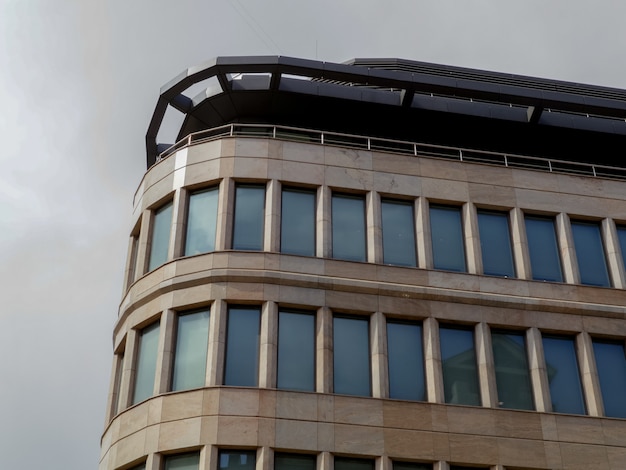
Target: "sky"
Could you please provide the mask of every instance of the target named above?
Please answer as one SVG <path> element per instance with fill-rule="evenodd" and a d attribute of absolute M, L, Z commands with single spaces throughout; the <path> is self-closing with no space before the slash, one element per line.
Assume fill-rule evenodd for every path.
<path fill-rule="evenodd" d="M 281 55 L 339 62 L 356 57 L 394 57 L 626 89 L 626 29 L 626 2 L 615 0 L 529 0 L 521 1 L 491 0 L 213 0 L 0 0 L 0 331 L 0 459 L 2 468 L 83 470 L 97 467 L 112 360 L 112 331 L 122 293 L 122 282 L 131 217 L 133 194 L 145 170 L 145 135 L 161 86 L 187 68 L 219 55 Z"/>

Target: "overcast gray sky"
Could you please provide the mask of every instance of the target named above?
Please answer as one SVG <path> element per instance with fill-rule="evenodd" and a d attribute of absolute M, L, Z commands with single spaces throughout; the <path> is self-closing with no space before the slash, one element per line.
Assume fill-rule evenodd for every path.
<path fill-rule="evenodd" d="M 615 0 L 580 1 L 424 0 L 63 0 L 0 0 L 0 300 L 0 464 L 1 468 L 82 470 L 97 467 L 112 356 L 111 333 L 120 299 L 133 193 L 145 169 L 144 136 L 161 86 L 189 66 L 219 55 L 284 55 L 339 62 L 355 57 L 394 57 L 626 88 L 626 2 Z"/>

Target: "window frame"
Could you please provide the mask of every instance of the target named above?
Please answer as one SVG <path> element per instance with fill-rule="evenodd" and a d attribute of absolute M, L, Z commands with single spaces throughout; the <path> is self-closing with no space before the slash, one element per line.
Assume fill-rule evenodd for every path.
<path fill-rule="evenodd" d="M 208 360 L 208 349 L 210 330 L 210 325 L 211 309 L 209 305 L 205 308 L 179 312 L 176 313 L 176 321 L 173 330 L 173 339 L 171 365 L 171 371 L 169 383 L 169 391 L 185 391 L 206 386 L 206 371 Z M 195 386 L 185 387 L 176 386 L 176 375 L 178 360 L 180 355 L 179 348 L 181 342 L 180 333 L 180 326 L 181 318 L 202 313 L 207 313 L 206 326 L 207 333 L 206 338 L 206 342 L 204 345 L 204 369 L 202 372 L 202 380 L 201 384 Z"/>
<path fill-rule="evenodd" d="M 429 202 L 429 212 L 428 210 L 430 225 L 431 248 L 433 268 L 438 270 L 462 273 L 467 273 L 468 269 L 467 248 L 465 244 L 463 207 L 459 205 L 447 204 L 433 202 Z M 433 229 L 433 211 L 443 211 L 458 214 L 458 240 L 455 240 L 456 250 L 460 249 L 461 260 L 457 260 L 458 266 L 453 266 L 448 263 L 438 264 L 437 258 L 441 256 L 443 248 L 439 248 L 440 244 L 435 242 L 436 238 Z M 451 233 L 450 237 L 456 238 L 456 234 L 444 230 L 443 233 Z M 450 253 L 449 241 L 444 249 Z M 459 268 L 462 261 L 462 269 Z"/>
<path fill-rule="evenodd" d="M 218 181 L 209 185 L 191 189 L 187 189 L 185 212 L 185 225 L 182 243 L 182 256 L 191 256 L 209 253 L 216 251 L 216 247 L 219 218 L 220 186 L 220 182 Z M 212 249 L 198 251 L 193 253 L 188 253 L 190 242 L 190 226 L 191 216 L 192 198 L 200 194 L 209 193 L 215 191 L 216 194 L 215 199 L 215 217 L 213 231 Z"/>
<path fill-rule="evenodd" d="M 524 227 L 526 235 L 528 250 L 530 269 L 531 280 L 547 282 L 555 282 L 564 283 L 564 270 L 563 261 L 560 250 L 561 248 L 559 242 L 555 216 L 534 214 L 535 213 L 524 213 Z M 552 227 L 551 233 L 554 237 L 554 254 L 556 258 L 558 269 L 559 278 L 557 279 L 548 278 L 545 276 L 540 276 L 536 274 L 536 270 L 533 266 L 533 258 L 537 259 L 541 258 L 545 259 L 545 257 L 537 256 L 533 256 L 533 251 L 531 245 L 528 227 L 528 220 L 550 222 Z"/>
<path fill-rule="evenodd" d="M 511 410 L 519 410 L 536 411 L 536 406 L 533 388 L 533 384 L 530 367 L 528 343 L 526 336 L 526 331 L 496 328 L 492 328 L 490 333 L 491 337 L 494 371 L 496 382 L 496 391 L 499 408 Z M 504 394 L 505 385 L 510 385 L 510 381 L 505 379 L 499 380 L 498 378 L 500 374 L 499 369 L 506 368 L 511 369 L 509 363 L 512 357 L 507 351 L 507 356 L 498 358 L 496 351 L 496 346 L 494 338 L 498 336 L 507 338 L 513 336 L 521 338 L 523 345 L 523 352 L 522 356 L 524 364 L 523 372 L 525 372 L 524 378 L 527 382 L 527 397 L 530 401 L 530 407 L 511 406 L 506 403 Z M 508 379 L 511 375 L 505 375 Z M 507 394 L 510 392 L 507 387 Z"/>
<path fill-rule="evenodd" d="M 362 262 L 368 262 L 367 224 L 367 207 L 365 194 L 341 192 L 332 191 L 331 196 L 331 257 L 336 260 Z M 349 227 L 350 234 L 342 232 L 349 230 L 344 227 L 339 227 L 336 221 L 340 220 L 339 214 L 335 214 L 335 201 L 340 199 L 349 200 L 359 200 L 362 204 L 362 227 L 353 227 Z M 338 254 L 338 239 L 343 238 L 351 234 L 357 233 L 362 228 L 362 236 L 359 236 L 359 252 L 358 256 Z M 362 251 L 360 246 L 362 241 Z"/>
<path fill-rule="evenodd" d="M 513 250 L 513 244 L 510 214 L 508 211 L 501 211 L 489 209 L 477 208 L 476 214 L 477 218 L 477 227 L 481 250 L 482 274 L 484 275 L 508 278 L 516 278 L 516 265 Z M 508 273 L 500 272 L 488 272 L 485 268 L 485 254 L 492 245 L 491 243 L 482 243 L 490 236 L 481 231 L 481 216 L 495 216 L 506 219 L 507 240 L 508 242 L 506 245 L 508 249 L 507 257 L 510 262 L 510 270 Z M 502 253 L 498 253 L 498 258 L 502 257 Z"/>
<path fill-rule="evenodd" d="M 283 254 L 302 256 L 315 257 L 317 250 L 317 188 L 302 187 L 289 185 L 282 185 L 280 197 L 281 197 L 280 230 L 280 244 L 279 251 Z M 312 250 L 306 253 L 300 252 L 297 250 L 289 250 L 285 248 L 284 243 L 286 238 L 285 227 L 290 225 L 284 213 L 285 205 L 285 193 L 293 193 L 306 194 L 312 196 L 313 200 L 312 225 Z"/>
<path fill-rule="evenodd" d="M 570 224 L 572 235 L 572 239 L 575 251 L 580 283 L 583 285 L 598 287 L 611 287 L 612 285 L 607 258 L 606 244 L 604 243 L 603 231 L 600 223 L 588 220 L 570 219 Z M 581 245 L 576 242 L 577 238 L 577 231 L 576 227 L 594 227 L 594 236 L 597 235 L 597 240 L 600 246 L 595 246 L 594 249 L 599 249 L 600 253 L 595 253 L 592 261 L 596 259 L 595 256 L 600 256 L 604 278 L 603 283 L 599 284 L 582 280 L 587 271 L 582 264 L 587 264 L 588 256 L 581 256 L 582 253 L 588 255 L 591 253 L 585 253 L 581 250 L 590 246 L 588 243 Z"/>
<path fill-rule="evenodd" d="M 457 404 L 469 406 L 483 406 L 482 399 L 478 365 L 476 338 L 475 326 L 471 325 L 450 323 L 438 324 L 440 353 L 442 377 L 444 389 L 444 404 Z M 454 390 L 446 391 L 446 378 L 443 347 L 444 343 L 442 335 L 442 330 L 453 331 L 464 331 L 471 334 L 471 350 L 473 357 L 472 363 L 474 368 L 471 379 L 475 387 L 476 403 L 470 403 L 471 400 L 457 401 L 453 401 L 454 394 Z M 466 350 L 455 354 L 447 359 L 449 359 L 460 356 L 465 353 Z M 467 397 L 471 398 L 471 394 Z"/>
<path fill-rule="evenodd" d="M 131 406 L 144 401 L 154 396 L 154 388 L 156 379 L 156 375 L 159 365 L 159 356 L 158 347 L 160 339 L 161 330 L 160 317 L 140 327 L 137 328 L 137 345 L 134 359 L 135 369 L 131 398 Z M 154 346 L 154 370 L 152 370 L 152 360 L 150 360 L 150 374 L 152 377 L 152 389 L 148 395 L 142 394 L 138 396 L 137 389 L 140 377 L 140 370 L 143 353 L 145 354 L 143 343 L 144 335 L 154 332 L 157 338 L 150 338 L 157 343 Z"/>
<path fill-rule="evenodd" d="M 370 327 L 371 321 L 369 316 L 355 314 L 355 315 L 336 313 L 332 315 L 333 323 L 333 394 L 352 396 L 371 397 L 373 388 L 372 381 L 372 353 Z M 366 335 L 367 333 L 367 374 L 368 390 L 367 394 L 360 393 L 356 393 L 353 391 L 337 391 L 337 376 L 343 376 L 343 374 L 338 374 L 337 351 L 337 344 L 343 344 L 343 342 L 338 342 L 336 337 L 337 327 L 336 320 L 360 321 L 365 323 L 367 326 Z M 358 359 L 362 361 L 362 357 Z M 364 378 L 360 377 L 361 381 Z"/>
<path fill-rule="evenodd" d="M 262 310 L 261 306 L 255 305 L 235 305 L 229 305 L 226 311 L 227 315 L 226 322 L 224 353 L 224 365 L 223 370 L 222 385 L 227 386 L 250 387 L 259 387 L 260 350 L 261 344 L 261 340 L 260 336 L 261 332 Z M 233 355 L 231 350 L 229 355 L 229 350 L 232 344 L 230 340 L 230 334 L 232 330 L 231 313 L 234 310 L 243 310 L 254 311 L 258 314 L 258 318 L 256 334 L 256 347 L 254 351 L 256 355 L 255 360 L 255 368 L 254 383 L 234 383 L 228 380 L 229 364 L 233 367 L 237 364 L 230 362 L 229 357 Z"/>
<path fill-rule="evenodd" d="M 267 209 L 266 205 L 267 195 L 267 182 L 260 183 L 250 182 L 236 182 L 234 186 L 233 201 L 231 245 L 232 250 L 257 252 L 265 250 L 265 217 Z M 241 220 L 238 224 L 238 215 L 242 212 L 237 210 L 239 200 L 241 200 L 241 196 L 238 196 L 238 189 L 250 189 L 254 188 L 263 190 L 262 205 L 262 213 L 260 217 L 260 225 L 255 227 L 256 236 L 261 238 L 255 241 L 259 244 L 245 246 L 238 244 L 241 242 L 237 240 L 238 233 L 241 229 Z"/>
<path fill-rule="evenodd" d="M 410 200 L 386 197 L 381 197 L 381 222 L 380 231 L 382 238 L 382 254 L 383 264 L 387 265 L 411 267 L 417 267 L 418 263 L 417 248 L 416 219 L 415 208 L 415 204 L 414 200 Z M 386 254 L 385 229 L 385 205 L 393 205 L 407 207 L 409 208 L 411 217 L 409 227 L 410 239 L 405 245 L 410 247 L 409 260 L 408 262 L 395 262 L 392 260 L 385 260 Z M 394 235 L 398 236 L 399 234 L 404 232 L 395 230 Z"/>
<path fill-rule="evenodd" d="M 278 311 L 277 340 L 276 349 L 276 388 L 281 390 L 306 391 L 315 392 L 317 387 L 317 376 L 316 371 L 317 365 L 316 350 L 317 352 L 316 336 L 317 314 L 315 311 L 280 307 Z M 311 354 L 312 366 L 311 370 L 312 374 L 311 381 L 312 381 L 311 388 L 282 386 L 280 382 L 281 378 L 281 343 L 281 339 L 282 335 L 281 330 L 281 314 L 305 315 L 311 317 L 313 322 L 311 334 L 312 338 L 311 344 L 312 348 Z M 299 354 L 297 356 L 301 359 L 303 355 Z"/>
<path fill-rule="evenodd" d="M 169 252 L 169 246 L 171 242 L 174 211 L 174 199 L 171 197 L 166 200 L 154 208 L 150 210 L 150 238 L 149 251 L 146 258 L 146 272 L 151 272 L 170 261 Z M 169 213 L 169 221 L 167 235 L 161 231 L 157 232 L 157 225 L 160 221 L 158 216 L 168 209 Z M 155 240 L 155 236 L 158 241 L 164 242 L 164 247 L 157 251 Z M 165 219 L 163 219 L 163 225 L 165 226 Z"/>
<path fill-rule="evenodd" d="M 387 349 L 387 365 L 389 388 L 389 398 L 394 399 L 406 400 L 423 402 L 427 401 L 427 388 L 425 368 L 424 332 L 422 321 L 411 321 L 392 318 L 386 318 L 386 325 Z M 417 361 L 418 372 L 417 373 L 418 386 L 423 387 L 423 393 L 421 398 L 409 398 L 405 396 L 401 396 L 392 392 L 392 359 L 392 344 L 396 344 L 395 340 L 390 342 L 389 325 L 401 325 L 419 328 L 419 346 L 420 352 L 414 360 Z M 396 360 L 401 359 L 397 356 Z"/>

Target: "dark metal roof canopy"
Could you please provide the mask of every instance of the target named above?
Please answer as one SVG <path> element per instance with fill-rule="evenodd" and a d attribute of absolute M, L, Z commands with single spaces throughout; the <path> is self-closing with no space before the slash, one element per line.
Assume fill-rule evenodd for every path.
<path fill-rule="evenodd" d="M 146 136 L 147 166 L 153 165 L 162 146 L 155 141 L 168 105 L 186 115 L 177 139 L 194 132 L 230 123 L 265 123 L 441 144 L 619 166 L 626 166 L 623 156 L 626 145 L 626 91 L 615 89 L 396 59 L 358 59 L 340 64 L 277 56 L 221 57 L 185 71 L 163 87 Z M 194 85 L 209 79 L 217 80 L 220 90 L 216 93 L 205 91 L 194 97 L 188 97 L 183 93 Z"/>

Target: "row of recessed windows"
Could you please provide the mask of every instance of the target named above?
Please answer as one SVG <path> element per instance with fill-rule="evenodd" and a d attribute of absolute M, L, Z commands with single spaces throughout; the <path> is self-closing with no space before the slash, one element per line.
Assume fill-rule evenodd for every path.
<path fill-rule="evenodd" d="M 578 268 L 579 280 L 565 277 L 561 252 L 564 248 L 556 230 L 555 217 L 530 214 L 524 214 L 525 236 L 531 273 L 522 275 L 516 265 L 509 212 L 477 209 L 476 216 L 478 234 L 468 235 L 470 225 L 461 206 L 430 203 L 428 209 L 429 239 L 432 261 L 418 263 L 416 230 L 415 201 L 384 198 L 380 199 L 380 217 L 379 222 L 382 234 L 382 263 L 391 265 L 414 266 L 460 272 L 481 272 L 488 275 L 507 277 L 523 277 L 538 280 L 561 282 L 565 281 L 597 286 L 611 286 L 611 278 L 607 264 L 605 239 L 607 235 L 600 222 L 568 219 L 571 230 L 566 229 L 572 244 Z M 316 246 L 317 191 L 284 186 L 281 195 L 280 248 L 281 253 L 309 256 L 321 255 L 323 251 Z M 362 195 L 333 192 L 331 196 L 331 239 L 330 256 L 338 260 L 368 261 L 366 198 Z M 232 218 L 232 239 L 226 243 L 234 250 L 264 250 L 266 186 L 257 184 L 236 184 L 234 192 L 234 214 Z M 219 187 L 189 192 L 186 208 L 186 227 L 181 255 L 185 256 L 215 251 Z M 153 211 L 147 270 L 153 270 L 168 260 L 173 209 L 171 201 Z M 482 269 L 468 269 L 467 240 L 475 235 L 479 236 Z M 615 233 L 617 250 L 626 257 L 626 226 L 617 225 Z M 625 262 L 623 258 L 615 270 L 621 272 Z M 131 257 L 131 265 L 135 263 L 136 251 Z"/>
<path fill-rule="evenodd" d="M 443 323 L 439 324 L 430 319 L 422 323 L 383 317 L 387 348 L 372 355 L 369 316 L 336 314 L 332 317 L 333 393 L 360 396 L 372 396 L 372 356 L 386 353 L 388 388 L 373 395 L 397 399 L 481 406 L 496 406 L 512 409 L 552 411 L 575 414 L 587 414 L 585 395 L 589 398 L 596 393 L 591 385 L 582 386 L 579 362 L 594 363 L 591 356 L 584 362 L 581 343 L 585 338 L 528 330 L 524 331 Z M 316 367 L 332 367 L 316 364 L 316 322 L 321 318 L 318 312 L 278 308 L 278 338 L 267 338 L 268 343 L 277 344 L 276 373 L 275 384 L 278 389 L 316 391 Z M 230 305 L 227 310 L 223 376 L 215 380 L 224 385 L 258 387 L 261 373 L 259 369 L 261 322 L 261 307 Z M 175 391 L 203 387 L 206 383 L 210 309 L 177 314 L 169 391 Z M 624 342 L 593 337 L 591 342 L 597 375 L 605 416 L 626 418 L 626 360 Z M 132 405 L 154 395 L 156 367 L 163 367 L 158 358 L 160 322 L 156 321 L 140 330 L 135 362 L 136 375 L 132 389 Z M 486 365 L 481 374 L 494 374 L 498 402 L 486 403 L 480 386 L 477 350 L 488 351 L 482 361 Z M 443 385 L 443 396 L 428 395 L 426 384 L 437 379 L 440 374 Z M 542 380 L 538 374 L 544 374 L 551 403 L 536 407 L 535 398 L 542 395 Z M 533 366 L 537 371 L 533 379 L 528 357 L 544 357 Z M 431 357 L 431 372 L 427 373 L 426 357 Z M 529 348 L 526 341 L 533 339 L 533 347 Z M 484 331 L 478 338 L 476 331 Z M 116 368 L 121 369 L 121 359 Z"/>
<path fill-rule="evenodd" d="M 241 450 L 221 449 L 218 454 L 217 470 L 256 470 L 257 453 L 255 450 Z M 275 470 L 316 470 L 318 455 L 307 454 L 274 452 L 273 457 Z M 200 465 L 200 452 L 190 452 L 189 453 L 168 455 L 163 456 L 163 470 L 198 470 Z M 358 458 L 334 456 L 333 461 L 334 470 L 375 470 L 375 460 L 371 458 Z M 434 464 L 399 461 L 392 460 L 392 470 L 432 470 Z M 460 465 L 448 465 L 449 470 L 475 470 L 479 468 L 490 468 L 488 467 L 468 467 Z M 145 470 L 145 464 L 141 464 L 128 470 Z"/>

